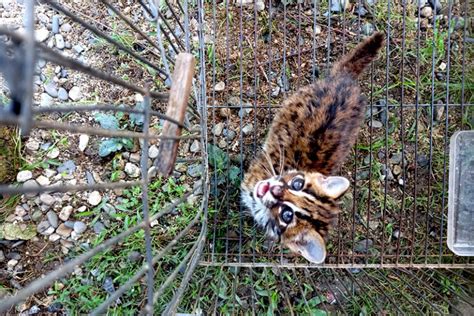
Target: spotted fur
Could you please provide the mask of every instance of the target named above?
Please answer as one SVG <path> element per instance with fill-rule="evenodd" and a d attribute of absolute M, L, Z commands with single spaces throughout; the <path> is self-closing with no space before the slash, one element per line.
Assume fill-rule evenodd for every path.
<path fill-rule="evenodd" d="M 281 240 L 285 245 L 294 251 L 300 253 L 309 260 L 318 263 L 325 260 L 325 239 L 340 210 L 337 201 L 349 187 L 349 181 L 345 178 L 334 176 L 346 158 L 355 142 L 365 113 L 366 100 L 361 94 L 356 80 L 358 76 L 376 57 L 385 40 L 383 34 L 377 33 L 362 42 L 357 47 L 335 64 L 327 78 L 301 89 L 284 101 L 272 124 L 264 146 L 250 164 L 241 187 L 242 202 L 246 205 L 257 224 L 265 229 L 268 237 Z M 304 186 L 299 190 L 292 190 L 292 181 L 297 178 L 303 178 Z M 282 218 L 291 219 L 290 223 L 283 222 Z"/>

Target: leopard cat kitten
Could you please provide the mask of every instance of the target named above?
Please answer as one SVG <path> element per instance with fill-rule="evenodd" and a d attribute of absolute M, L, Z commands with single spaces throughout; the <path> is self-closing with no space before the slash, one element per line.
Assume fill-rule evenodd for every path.
<path fill-rule="evenodd" d="M 250 164 L 241 186 L 241 198 L 258 225 L 265 229 L 268 237 L 279 240 L 292 251 L 300 254 L 308 260 L 315 263 L 323 263 L 326 256 L 325 242 L 330 228 L 334 224 L 340 209 L 337 200 L 348 190 L 350 183 L 346 178 L 333 175 L 342 164 L 354 144 L 364 117 L 366 100 L 361 94 L 356 78 L 376 57 L 384 42 L 384 34 L 376 33 L 365 40 L 333 66 L 328 77 L 301 89 L 284 101 L 281 108 L 275 117 L 262 150 L 257 154 Z"/>

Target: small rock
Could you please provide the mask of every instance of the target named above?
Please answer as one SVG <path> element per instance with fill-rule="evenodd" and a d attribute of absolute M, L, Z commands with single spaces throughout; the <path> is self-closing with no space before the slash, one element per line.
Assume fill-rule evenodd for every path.
<path fill-rule="evenodd" d="M 264 1 L 260 0 L 261 1 L 257 1 L 255 5 L 257 11 L 260 12 L 264 11 L 265 9 L 265 5 Z"/>
<path fill-rule="evenodd" d="M 194 140 L 190 148 L 190 151 L 194 153 L 196 153 L 200 151 L 201 149 L 201 145 L 199 141 L 198 140 Z"/>
<path fill-rule="evenodd" d="M 46 215 L 48 220 L 52 227 L 57 228 L 59 224 L 58 221 L 58 216 L 55 212 L 51 210 Z"/>
<path fill-rule="evenodd" d="M 36 41 L 41 42 L 42 42 L 46 41 L 49 37 L 49 32 L 47 28 L 42 28 L 38 30 L 35 30 L 35 37 Z"/>
<path fill-rule="evenodd" d="M 189 166 L 187 170 L 187 174 L 192 177 L 198 177 L 202 175 L 202 165 L 200 164 L 195 164 L 190 166 Z"/>
<path fill-rule="evenodd" d="M 367 170 L 359 170 L 358 172 L 357 170 L 356 176 L 356 180 L 365 180 L 369 178 L 369 171 Z"/>
<path fill-rule="evenodd" d="M 52 30 L 53 34 L 58 34 L 59 32 L 60 25 L 59 21 L 59 17 L 58 15 L 54 15 L 52 19 Z"/>
<path fill-rule="evenodd" d="M 360 6 L 359 4 L 354 12 L 354 14 L 358 16 L 363 17 L 368 13 L 367 9 L 365 9 L 365 7 L 361 4 Z"/>
<path fill-rule="evenodd" d="M 10 271 L 11 270 L 18 264 L 18 260 L 14 259 L 12 259 L 8 261 L 7 263 L 7 267 Z"/>
<path fill-rule="evenodd" d="M 45 169 L 43 172 L 44 175 L 48 178 L 54 177 L 57 173 L 57 171 L 50 169 Z"/>
<path fill-rule="evenodd" d="M 84 151 L 87 147 L 90 139 L 89 135 L 85 134 L 81 134 L 79 138 L 79 149 L 81 152 L 85 152 Z"/>
<path fill-rule="evenodd" d="M 69 97 L 68 92 L 62 87 L 61 86 L 58 90 L 57 96 L 59 100 L 63 101 L 67 101 Z"/>
<path fill-rule="evenodd" d="M 56 34 L 55 37 L 55 43 L 57 48 L 61 50 L 64 49 L 65 45 L 65 42 L 63 36 L 60 34 Z"/>
<path fill-rule="evenodd" d="M 44 88 L 46 93 L 52 97 L 54 98 L 58 97 L 58 91 L 55 83 L 53 82 L 55 81 L 51 81 L 47 84 L 46 84 Z"/>
<path fill-rule="evenodd" d="M 30 240 L 36 236 L 37 228 L 34 224 L 26 224 L 23 222 L 12 222 L 14 223 L 4 222 L 0 227 L 0 239 L 9 240 Z"/>
<path fill-rule="evenodd" d="M 82 93 L 80 88 L 76 86 L 75 86 L 71 88 L 69 92 L 69 98 L 73 101 L 79 101 L 82 97 Z"/>
<path fill-rule="evenodd" d="M 369 122 L 369 127 L 372 126 L 372 128 L 379 129 L 377 128 L 382 128 L 383 126 L 383 124 L 379 121 L 375 120 L 371 120 L 371 122 Z"/>
<path fill-rule="evenodd" d="M 421 168 L 428 166 L 429 162 L 429 160 L 427 156 L 425 155 L 419 155 L 417 158 L 417 162 L 418 166 L 423 167 Z"/>
<path fill-rule="evenodd" d="M 253 129 L 253 124 L 249 124 L 245 126 L 242 129 L 242 131 L 244 135 L 248 135 L 252 133 L 254 128 Z"/>
<path fill-rule="evenodd" d="M 40 195 L 40 201 L 44 204 L 48 206 L 49 206 L 53 205 L 56 201 L 54 197 L 47 193 L 44 193 Z"/>
<path fill-rule="evenodd" d="M 400 175 L 402 171 L 402 169 L 399 165 L 395 165 L 393 168 L 393 174 L 396 176 Z"/>
<path fill-rule="evenodd" d="M 23 187 L 24 188 L 32 189 L 35 188 L 39 188 L 39 185 L 36 180 L 31 179 L 24 182 Z M 38 193 L 31 192 L 29 193 L 25 193 L 25 196 L 29 198 L 36 196 Z"/>
<path fill-rule="evenodd" d="M 33 176 L 31 171 L 27 170 L 23 170 L 18 173 L 16 178 L 18 183 L 19 182 L 22 183 L 27 181 L 31 179 L 32 179 Z"/>
<path fill-rule="evenodd" d="M 156 145 L 151 145 L 153 146 L 150 146 L 148 154 L 150 159 L 154 159 L 158 157 L 159 149 Z"/>
<path fill-rule="evenodd" d="M 391 162 L 389 163 L 396 164 L 400 164 L 402 161 L 402 153 L 396 153 L 392 155 L 389 161 Z"/>
<path fill-rule="evenodd" d="M 140 163 L 141 158 L 140 153 L 132 153 L 131 155 L 130 153 L 129 161 L 133 163 Z"/>
<path fill-rule="evenodd" d="M 444 62 L 441 62 L 440 66 L 439 64 L 439 69 L 442 71 L 446 70 L 447 66 L 448 65 Z"/>
<path fill-rule="evenodd" d="M 69 237 L 71 233 L 73 230 L 65 225 L 65 223 L 62 224 L 61 223 L 57 229 L 56 228 L 56 233 L 65 238 Z"/>
<path fill-rule="evenodd" d="M 58 148 L 55 147 L 53 148 L 47 153 L 47 157 L 51 159 L 56 159 L 59 155 L 60 153 Z"/>
<path fill-rule="evenodd" d="M 404 186 L 405 184 L 404 179 L 403 178 L 399 178 L 398 180 L 398 184 L 401 186 Z"/>
<path fill-rule="evenodd" d="M 6 258 L 2 250 L 0 250 L 0 263 L 4 262 Z"/>
<path fill-rule="evenodd" d="M 94 191 L 90 193 L 88 197 L 88 203 L 93 206 L 95 206 L 99 205 L 102 200 L 102 197 L 99 191 Z"/>
<path fill-rule="evenodd" d="M 349 0 L 331 0 L 330 3 L 331 4 L 330 8 L 331 12 L 337 13 L 345 11 L 348 7 L 349 3 Z"/>
<path fill-rule="evenodd" d="M 60 28 L 61 32 L 67 33 L 71 31 L 72 30 L 72 26 L 68 23 L 63 23 L 65 24 L 62 24 Z"/>
<path fill-rule="evenodd" d="M 51 182 L 48 178 L 42 175 L 40 175 L 40 176 L 36 178 L 36 180 L 40 186 L 46 186 L 50 184 Z"/>
<path fill-rule="evenodd" d="M 74 227 L 74 221 L 73 221 L 67 220 L 69 221 L 64 222 L 64 225 L 68 228 L 73 229 Z"/>
<path fill-rule="evenodd" d="M 395 180 L 392 172 L 390 168 L 387 168 L 385 165 L 381 165 L 382 173 L 381 180 L 384 181 L 385 179 L 385 178 L 389 181 Z"/>
<path fill-rule="evenodd" d="M 93 228 L 94 232 L 98 235 L 106 229 L 103 223 L 99 222 L 96 222 L 93 226 Z"/>
<path fill-rule="evenodd" d="M 35 222 L 39 222 L 41 219 L 43 215 L 41 211 L 39 210 L 37 210 L 33 212 L 31 216 L 31 220 L 33 220 Z"/>
<path fill-rule="evenodd" d="M 28 311 L 28 315 L 35 315 L 41 312 L 41 309 L 36 305 L 32 306 Z"/>
<path fill-rule="evenodd" d="M 281 88 L 280 86 L 276 86 L 276 87 L 272 89 L 272 91 L 271 96 L 274 97 L 278 97 L 279 93 L 280 95 Z"/>
<path fill-rule="evenodd" d="M 149 168 L 147 174 L 148 179 L 152 179 L 156 177 L 157 176 L 157 172 L 158 172 L 156 167 L 154 166 L 153 166 Z"/>
<path fill-rule="evenodd" d="M 47 107 L 51 106 L 53 102 L 53 98 L 48 94 L 46 93 L 42 93 L 40 97 L 40 106 L 43 107 Z"/>
<path fill-rule="evenodd" d="M 228 99 L 228 104 L 231 106 L 239 106 L 241 103 L 240 98 L 235 96 L 233 96 Z"/>
<path fill-rule="evenodd" d="M 402 234 L 401 234 L 399 229 L 395 229 L 392 234 L 392 236 L 396 239 L 400 238 Z"/>
<path fill-rule="evenodd" d="M 126 163 L 124 170 L 125 172 L 129 177 L 136 178 L 140 176 L 140 170 L 137 166 L 132 163 L 128 162 L 129 163 Z"/>
<path fill-rule="evenodd" d="M 221 116 L 225 118 L 229 118 L 232 114 L 232 113 L 231 109 L 230 109 L 226 107 L 224 108 L 220 108 L 219 112 L 220 116 Z"/>
<path fill-rule="evenodd" d="M 222 134 L 224 127 L 224 123 L 219 123 L 217 124 L 216 124 L 212 130 L 212 133 L 216 136 L 220 136 Z"/>
<path fill-rule="evenodd" d="M 60 173 L 66 172 L 67 174 L 72 175 L 75 171 L 76 167 L 75 163 L 71 160 L 65 161 L 62 165 L 57 168 L 57 172 Z"/>
<path fill-rule="evenodd" d="M 427 6 L 426 6 L 422 8 L 420 12 L 420 16 L 422 17 L 429 18 L 433 15 L 433 11 L 431 7 Z"/>
<path fill-rule="evenodd" d="M 429 3 L 432 9 L 434 9 L 436 12 L 436 14 L 440 14 L 438 13 L 440 12 L 442 8 L 441 4 L 439 0 L 428 0 Z"/>
<path fill-rule="evenodd" d="M 177 163 L 175 167 L 175 171 L 176 170 L 179 172 L 186 172 L 187 168 L 187 166 L 183 163 Z"/>
<path fill-rule="evenodd" d="M 354 250 L 356 252 L 363 253 L 367 253 L 370 248 L 373 244 L 373 241 L 370 239 L 364 239 L 355 243 Z"/>
<path fill-rule="evenodd" d="M 222 139 L 220 139 L 218 143 L 218 147 L 222 149 L 227 147 L 227 144 L 226 140 Z"/>
<path fill-rule="evenodd" d="M 437 121 L 441 121 L 443 117 L 445 108 L 445 106 L 442 101 L 438 101 L 438 103 L 435 107 L 435 120 Z"/>
<path fill-rule="evenodd" d="M 84 223 L 80 221 L 76 221 L 74 224 L 74 232 L 79 235 L 80 234 L 82 234 L 87 229 L 87 225 Z"/>
<path fill-rule="evenodd" d="M 132 262 L 137 262 L 141 260 L 142 259 L 142 255 L 137 251 L 131 251 L 128 256 L 128 259 Z"/>
<path fill-rule="evenodd" d="M 84 50 L 84 47 L 82 45 L 78 44 L 76 46 L 75 44 L 72 48 L 77 54 L 81 54 Z"/>
<path fill-rule="evenodd" d="M 366 36 L 370 36 L 371 35 L 375 32 L 375 28 L 373 24 L 367 22 L 362 26 L 361 33 Z"/>
<path fill-rule="evenodd" d="M 219 92 L 224 90 L 225 88 L 225 84 L 222 80 L 221 82 L 217 83 L 214 88 L 214 91 Z"/>
<path fill-rule="evenodd" d="M 54 233 L 50 235 L 48 239 L 50 240 L 48 241 L 54 242 L 59 241 L 57 240 L 61 239 L 61 236 L 58 234 Z"/>
<path fill-rule="evenodd" d="M 239 117 L 243 118 L 249 115 L 253 110 L 254 109 L 247 107 L 252 105 L 250 104 L 246 104 L 244 105 L 248 108 L 244 108 L 240 110 L 239 111 Z"/>
<path fill-rule="evenodd" d="M 67 221 L 69 218 L 72 212 L 73 208 L 72 206 L 65 206 L 67 207 L 63 207 L 59 214 L 59 218 L 63 221 Z"/>
<path fill-rule="evenodd" d="M 225 139 L 230 142 L 231 141 L 236 137 L 236 132 L 232 130 L 224 129 L 223 131 L 223 135 L 227 138 Z"/>
<path fill-rule="evenodd" d="M 44 234 L 51 226 L 49 222 L 50 221 L 41 221 L 37 226 L 37 232 L 41 234 Z"/>

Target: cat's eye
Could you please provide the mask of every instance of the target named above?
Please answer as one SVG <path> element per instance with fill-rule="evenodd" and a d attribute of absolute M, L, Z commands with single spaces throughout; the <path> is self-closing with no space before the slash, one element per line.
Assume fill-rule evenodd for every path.
<path fill-rule="evenodd" d="M 291 207 L 284 205 L 282 208 L 280 215 L 280 216 L 283 221 L 284 222 L 288 224 L 292 222 L 294 213 Z"/>
<path fill-rule="evenodd" d="M 304 185 L 304 179 L 297 177 L 299 178 L 295 178 L 291 183 L 291 188 L 296 191 L 299 191 L 303 189 Z"/>

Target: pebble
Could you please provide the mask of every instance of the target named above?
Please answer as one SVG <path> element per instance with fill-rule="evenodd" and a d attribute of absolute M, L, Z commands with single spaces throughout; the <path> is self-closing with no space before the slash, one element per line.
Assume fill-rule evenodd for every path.
<path fill-rule="evenodd" d="M 244 135 L 248 135 L 252 133 L 254 128 L 253 129 L 253 124 L 249 124 L 245 126 L 242 129 L 242 131 Z"/>
<path fill-rule="evenodd" d="M 330 8 L 331 12 L 338 13 L 344 11 L 348 8 L 349 2 L 349 0 L 332 0 L 330 1 L 331 5 Z"/>
<path fill-rule="evenodd" d="M 369 171 L 367 170 L 361 170 L 357 172 L 356 176 L 356 180 L 365 180 L 369 178 Z"/>
<path fill-rule="evenodd" d="M 99 222 L 97 222 L 93 225 L 93 229 L 96 234 L 100 234 L 102 232 L 106 229 L 103 223 Z"/>
<path fill-rule="evenodd" d="M 39 222 L 42 218 L 43 215 L 41 211 L 39 210 L 37 210 L 33 212 L 31 216 L 31 220 L 33 220 L 35 222 Z"/>
<path fill-rule="evenodd" d="M 129 161 L 133 163 L 140 163 L 140 153 L 132 153 L 131 155 L 130 153 Z"/>
<path fill-rule="evenodd" d="M 402 169 L 399 165 L 395 165 L 393 168 L 393 174 L 396 176 L 400 175 L 402 171 Z"/>
<path fill-rule="evenodd" d="M 433 14 L 433 9 L 431 7 L 427 6 L 426 6 L 422 8 L 420 12 L 420 16 L 423 17 L 428 18 L 432 16 Z"/>
<path fill-rule="evenodd" d="M 85 152 L 84 151 L 87 147 L 90 139 L 89 135 L 85 134 L 81 134 L 79 138 L 79 147 L 78 147 L 81 152 Z"/>
<path fill-rule="evenodd" d="M 44 175 L 48 178 L 50 178 L 56 175 L 57 173 L 58 172 L 52 169 L 45 169 L 43 172 Z"/>
<path fill-rule="evenodd" d="M 44 204 L 49 206 L 53 205 L 56 201 L 54 197 L 47 193 L 44 193 L 40 195 L 40 201 Z"/>
<path fill-rule="evenodd" d="M 398 180 L 398 184 L 401 186 L 404 186 L 405 184 L 404 179 L 403 178 L 399 178 Z"/>
<path fill-rule="evenodd" d="M 60 235 L 61 236 L 66 238 L 70 236 L 70 235 L 73 230 L 65 225 L 65 223 L 63 223 L 56 229 L 56 233 Z"/>
<path fill-rule="evenodd" d="M 436 14 L 437 14 L 441 11 L 442 7 L 442 6 L 439 0 L 428 0 L 429 3 L 431 7 L 432 8 L 436 10 Z"/>
<path fill-rule="evenodd" d="M 67 101 L 69 97 L 68 92 L 62 87 L 61 86 L 58 90 L 58 95 L 57 97 L 62 101 Z"/>
<path fill-rule="evenodd" d="M 130 163 L 126 163 L 124 170 L 125 172 L 129 177 L 136 178 L 140 176 L 140 170 L 137 166 L 132 163 L 128 162 Z"/>
<path fill-rule="evenodd" d="M 148 155 L 150 159 L 154 159 L 158 157 L 159 150 L 157 146 L 155 145 L 151 145 L 153 146 L 150 146 L 149 150 Z"/>
<path fill-rule="evenodd" d="M 252 104 L 245 104 L 243 105 L 247 107 L 248 108 L 246 108 L 239 110 L 239 117 L 243 118 L 249 115 L 253 110 L 252 108 L 249 108 L 249 106 L 252 106 Z"/>
<path fill-rule="evenodd" d="M 54 98 L 58 97 L 58 91 L 55 83 L 53 82 L 55 81 L 51 81 L 47 84 L 46 84 L 44 88 L 46 93 L 52 97 Z"/>
<path fill-rule="evenodd" d="M 49 36 L 49 32 L 47 28 L 42 28 L 38 30 L 35 30 L 35 37 L 36 41 L 41 42 L 43 42 L 47 40 Z"/>
<path fill-rule="evenodd" d="M 399 151 L 399 153 L 396 153 L 392 155 L 390 159 L 390 163 L 395 164 L 400 164 L 402 161 L 402 155 Z"/>
<path fill-rule="evenodd" d="M 0 250 L 0 263 L 5 261 L 6 258 L 2 250 Z"/>
<path fill-rule="evenodd" d="M 223 118 L 227 118 L 230 117 L 232 113 L 231 109 L 230 109 L 226 107 L 227 108 L 220 108 L 219 112 L 220 116 L 225 117 Z"/>
<path fill-rule="evenodd" d="M 46 93 L 42 93 L 40 97 L 40 106 L 43 107 L 50 107 L 53 102 L 53 97 Z"/>
<path fill-rule="evenodd" d="M 79 235 L 86 231 L 87 227 L 88 226 L 84 223 L 80 221 L 76 221 L 74 224 L 74 232 Z"/>
<path fill-rule="evenodd" d="M 67 220 L 69 221 L 64 222 L 64 225 L 68 228 L 73 229 L 74 227 L 74 221 L 73 221 Z"/>
<path fill-rule="evenodd" d="M 41 221 L 37 226 L 37 232 L 41 234 L 44 234 L 51 226 L 49 222 L 50 221 Z"/>
<path fill-rule="evenodd" d="M 363 17 L 363 16 L 367 15 L 368 12 L 362 4 L 360 6 L 359 4 L 354 12 L 355 15 Z"/>
<path fill-rule="evenodd" d="M 236 132 L 232 130 L 224 129 L 223 131 L 223 135 L 227 138 L 225 139 L 230 142 L 231 141 L 236 137 Z"/>
<path fill-rule="evenodd" d="M 55 233 L 54 233 L 49 236 L 49 240 L 52 242 L 55 242 L 59 240 L 60 238 L 61 240 L 61 236 L 59 234 Z"/>
<path fill-rule="evenodd" d="M 435 114 L 436 112 L 435 119 L 437 121 L 441 121 L 443 117 L 445 108 L 444 102 L 440 101 L 439 100 L 437 105 L 435 105 Z"/>
<path fill-rule="evenodd" d="M 272 91 L 271 96 L 274 97 L 278 97 L 279 93 L 280 95 L 281 88 L 280 86 L 276 86 L 276 87 L 272 89 Z"/>
<path fill-rule="evenodd" d="M 222 149 L 227 147 L 227 143 L 226 140 L 222 139 L 220 141 L 219 139 L 218 146 L 218 147 Z"/>
<path fill-rule="evenodd" d="M 81 54 L 84 50 L 83 46 L 79 44 L 75 45 L 71 48 L 78 54 Z"/>
<path fill-rule="evenodd" d="M 18 173 L 16 178 L 18 183 L 19 182 L 22 183 L 27 181 L 31 179 L 32 179 L 33 176 L 31 171 L 27 170 L 23 170 Z"/>
<path fill-rule="evenodd" d="M 364 239 L 357 242 L 356 243 L 354 247 L 354 251 L 356 252 L 363 253 L 367 253 L 370 248 L 373 244 L 373 241 L 370 239 Z"/>
<path fill-rule="evenodd" d="M 375 120 L 371 120 L 371 122 L 369 122 L 369 127 L 372 126 L 372 128 L 379 129 L 377 128 L 382 128 L 383 126 L 383 124 L 379 121 Z"/>
<path fill-rule="evenodd" d="M 375 31 L 375 26 L 374 28 L 373 24 L 367 22 L 362 26 L 361 33 L 366 36 L 368 36 L 372 35 Z"/>
<path fill-rule="evenodd" d="M 76 167 L 75 163 L 71 160 L 65 161 L 62 165 L 57 168 L 57 172 L 60 173 L 66 172 L 67 174 L 72 175 L 75 171 Z"/>
<path fill-rule="evenodd" d="M 429 158 L 425 155 L 419 155 L 417 158 L 417 162 L 418 166 L 423 168 L 424 167 L 428 166 L 429 162 Z"/>
<path fill-rule="evenodd" d="M 51 182 L 48 178 L 42 175 L 40 175 L 40 176 L 36 178 L 36 180 L 39 184 L 41 186 L 46 186 L 50 184 Z"/>
<path fill-rule="evenodd" d="M 177 163 L 175 167 L 175 170 L 179 172 L 186 172 L 187 168 L 186 164 L 182 163 Z"/>
<path fill-rule="evenodd" d="M 128 255 L 128 259 L 132 262 L 136 262 L 140 261 L 142 257 L 140 253 L 137 251 L 131 251 Z"/>
<path fill-rule="evenodd" d="M 90 193 L 88 197 L 88 203 L 93 206 L 95 206 L 99 205 L 102 200 L 102 197 L 99 191 L 94 191 Z"/>
<path fill-rule="evenodd" d="M 76 86 L 75 86 L 71 88 L 69 92 L 69 98 L 73 101 L 79 101 L 82 97 L 82 93 L 80 88 Z"/>
<path fill-rule="evenodd" d="M 202 165 L 200 164 L 194 164 L 190 166 L 189 166 L 187 170 L 187 174 L 192 177 L 197 177 L 201 176 L 202 172 Z"/>
<path fill-rule="evenodd" d="M 198 140 L 194 140 L 191 146 L 190 147 L 190 151 L 194 153 L 196 153 L 200 151 L 201 149 L 201 145 L 199 141 Z"/>
<path fill-rule="evenodd" d="M 7 264 L 7 268 L 11 270 L 18 264 L 18 260 L 14 259 L 12 259 L 8 261 Z"/>
<path fill-rule="evenodd" d="M 228 104 L 231 106 L 239 106 L 241 102 L 240 103 L 240 98 L 235 96 L 233 96 L 228 99 Z"/>
<path fill-rule="evenodd" d="M 158 172 L 156 167 L 155 166 L 151 166 L 153 167 L 150 167 L 147 173 L 148 179 L 152 179 L 156 177 Z"/>
<path fill-rule="evenodd" d="M 23 183 L 23 188 L 39 188 L 39 185 L 36 180 L 32 179 L 30 179 Z M 31 192 L 29 193 L 25 193 L 25 196 L 29 198 L 36 196 L 39 193 Z"/>
<path fill-rule="evenodd" d="M 59 214 L 59 218 L 63 221 L 67 221 L 72 213 L 73 207 L 71 206 L 66 206 L 62 208 Z"/>
<path fill-rule="evenodd" d="M 67 33 L 71 31 L 72 30 L 72 26 L 68 23 L 63 23 L 65 24 L 62 24 L 60 28 L 61 32 Z"/>
<path fill-rule="evenodd" d="M 386 176 L 388 181 L 394 180 L 394 177 L 392 172 L 391 169 L 386 167 L 385 165 L 381 165 L 381 172 L 382 174 L 381 179 L 382 181 L 386 179 L 385 178 Z"/>
<path fill-rule="evenodd" d="M 48 220 L 52 227 L 57 228 L 59 224 L 58 221 L 58 215 L 53 211 L 49 211 L 46 215 Z"/>
<path fill-rule="evenodd" d="M 255 5 L 257 11 L 260 12 L 264 11 L 265 9 L 265 5 L 264 1 L 257 1 Z"/>
<path fill-rule="evenodd" d="M 222 134 L 224 127 L 224 123 L 219 123 L 217 124 L 213 127 L 212 132 L 215 136 L 220 136 Z"/>
<path fill-rule="evenodd" d="M 55 147 L 53 148 L 47 153 L 47 157 L 51 159 L 56 159 L 59 155 L 60 153 L 58 148 Z"/>
<path fill-rule="evenodd" d="M 59 32 L 60 25 L 59 21 L 59 17 L 58 15 L 54 15 L 52 18 L 52 30 L 53 34 L 58 34 Z"/>
<path fill-rule="evenodd" d="M 26 211 L 21 205 L 17 205 L 19 206 L 16 206 L 15 211 L 15 215 L 19 216 L 17 217 L 22 217 L 26 215 Z"/>
<path fill-rule="evenodd" d="M 222 80 L 221 82 L 218 82 L 214 87 L 214 91 L 219 92 L 224 90 L 225 88 L 225 84 Z"/>

